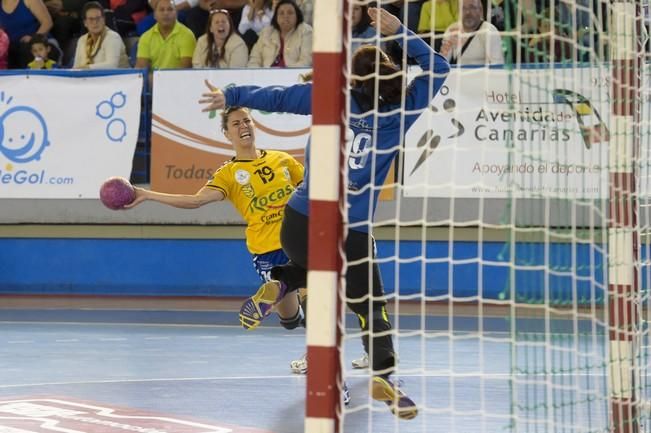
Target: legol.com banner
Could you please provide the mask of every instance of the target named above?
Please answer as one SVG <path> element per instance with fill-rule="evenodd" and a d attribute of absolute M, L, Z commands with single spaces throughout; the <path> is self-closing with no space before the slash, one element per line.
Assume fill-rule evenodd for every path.
<path fill-rule="evenodd" d="M 608 196 L 608 148 L 610 137 L 608 96 L 610 71 L 605 68 L 569 68 L 509 71 L 480 69 L 453 70 L 433 102 L 429 112 L 421 116 L 407 133 L 405 163 L 405 195 L 415 197 L 460 197 L 483 198 L 530 197 L 603 198 Z"/>
<path fill-rule="evenodd" d="M 0 198 L 98 198 L 100 185 L 109 176 L 120 176 L 129 178 L 138 134 L 141 108 L 142 74 L 135 72 L 127 74 L 94 76 L 73 76 L 19 75 L 2 76 L 0 82 Z"/>
<path fill-rule="evenodd" d="M 300 83 L 300 74 L 308 71 L 297 69 L 280 69 L 264 70 L 246 69 L 242 70 L 191 70 L 155 71 L 153 82 L 151 185 L 153 189 L 173 193 L 191 193 L 197 191 L 225 161 L 235 156 L 232 147 L 221 131 L 221 118 L 219 113 L 203 113 L 198 102 L 201 94 L 207 91 L 203 80 L 207 79 L 222 89 L 232 85 L 288 85 Z M 252 117 L 256 125 L 256 145 L 261 149 L 275 149 L 285 151 L 302 161 L 310 131 L 311 117 L 279 113 L 269 113 L 252 110 Z"/>

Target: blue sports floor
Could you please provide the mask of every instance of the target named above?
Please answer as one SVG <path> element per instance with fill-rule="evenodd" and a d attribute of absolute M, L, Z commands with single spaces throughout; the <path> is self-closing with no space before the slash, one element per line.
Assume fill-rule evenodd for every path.
<path fill-rule="evenodd" d="M 235 312 L 177 311 L 63 310 L 0 309 L 0 433 L 38 433 L 55 432 L 107 433 L 131 431 L 147 433 L 303 433 L 305 377 L 291 374 L 288 363 L 304 353 L 304 331 L 287 331 L 272 323 L 250 332 L 239 328 Z M 351 369 L 350 361 L 361 354 L 361 345 L 353 327 L 345 343 L 345 374 L 353 400 L 344 412 L 342 433 L 506 432 L 606 432 L 605 377 L 602 365 L 592 364 L 603 353 L 602 341 L 592 338 L 560 339 L 554 351 L 526 338 L 513 346 L 506 318 L 461 317 L 449 322 L 446 317 L 429 316 L 424 319 L 400 316 L 401 335 L 395 340 L 400 359 L 399 375 L 405 389 L 420 406 L 420 415 L 412 421 L 398 421 L 383 404 L 368 399 L 368 371 Z M 522 365 L 529 369 L 524 375 L 517 372 Z M 557 371 L 544 367 L 551 360 Z"/>

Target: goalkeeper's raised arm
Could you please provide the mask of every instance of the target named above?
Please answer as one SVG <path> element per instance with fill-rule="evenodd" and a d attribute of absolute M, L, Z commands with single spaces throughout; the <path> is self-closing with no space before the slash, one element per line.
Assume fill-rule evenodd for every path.
<path fill-rule="evenodd" d="M 402 35 L 396 41 L 404 48 L 406 47 L 407 56 L 414 58 L 424 73 L 417 77 L 411 82 L 407 91 L 404 103 L 406 110 L 417 110 L 426 108 L 435 95 L 442 86 L 450 69 L 449 63 L 445 57 L 431 48 L 425 41 L 408 29 L 401 25 L 399 30 L 395 34 Z M 405 118 L 409 122 L 409 114 Z"/>
<path fill-rule="evenodd" d="M 419 37 L 401 24 L 400 20 L 383 9 L 369 8 L 368 12 L 372 22 L 379 32 L 386 36 L 405 35 L 398 38 L 399 43 L 406 44 L 407 54 L 416 60 L 425 73 L 411 81 L 404 104 L 407 110 L 425 109 L 442 85 L 449 71 L 449 63 L 443 56 L 436 52 Z M 312 114 L 312 83 L 297 84 L 290 86 L 272 86 L 262 87 L 250 85 L 231 87 L 223 91 L 206 80 L 209 92 L 203 94 L 199 102 L 204 104 L 203 112 L 221 109 L 227 106 L 241 106 L 271 112 L 282 112 L 305 115 Z M 354 71 L 368 69 L 374 73 L 383 73 L 375 70 L 375 65 L 368 65 L 370 68 L 356 67 L 355 58 L 363 59 L 373 57 L 358 55 L 359 52 L 374 46 L 361 46 L 353 55 L 353 75 L 360 75 Z M 365 81 L 369 78 L 359 77 L 353 79 L 353 88 L 356 82 Z M 414 119 L 408 114 L 405 121 L 410 124 Z M 381 62 L 388 58 L 385 53 L 381 52 Z"/>

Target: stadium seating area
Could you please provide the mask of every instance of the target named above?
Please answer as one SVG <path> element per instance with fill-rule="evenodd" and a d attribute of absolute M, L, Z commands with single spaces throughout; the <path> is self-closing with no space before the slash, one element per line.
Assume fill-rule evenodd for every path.
<path fill-rule="evenodd" d="M 466 4 L 481 3 L 481 17 L 500 33 L 505 63 L 608 61 L 608 24 L 606 2 L 595 0 L 578 0 L 572 3 L 559 0 L 466 0 Z M 280 0 L 173 0 L 178 21 L 190 29 L 197 40 L 211 29 L 205 25 L 212 12 L 227 10 L 233 24 L 232 34 L 240 33 L 246 43 L 246 57 L 253 54 L 258 35 L 274 21 L 275 9 Z M 52 56 L 59 67 L 68 68 L 73 67 L 77 41 L 87 30 L 81 13 L 88 0 L 36 0 L 48 14 L 49 22 L 42 16 L 33 16 L 39 33 L 46 27 L 50 43 L 53 47 Z M 461 0 L 396 0 L 378 2 L 439 49 L 447 31 L 462 21 L 463 8 Z M 138 38 L 157 23 L 153 9 L 158 0 L 99 0 L 105 11 L 106 26 L 115 31 L 122 37 L 132 68 L 136 63 Z M 8 66 L 1 61 L 17 44 L 9 33 L 10 46 L 6 47 L 0 34 L 0 67 L 21 68 L 25 66 L 10 55 Z M 291 0 L 296 4 L 311 35 L 313 0 Z M 0 31 L 11 32 L 13 15 L 4 9 L 0 15 Z M 15 12 L 24 4 L 24 0 L 18 0 Z M 389 49 L 394 55 L 400 56 L 399 50 Z M 294 66 L 290 61 L 279 65 Z M 249 58 L 248 66 L 256 63 Z M 222 64 L 214 67 L 230 67 Z M 303 67 L 311 64 L 298 64 Z"/>

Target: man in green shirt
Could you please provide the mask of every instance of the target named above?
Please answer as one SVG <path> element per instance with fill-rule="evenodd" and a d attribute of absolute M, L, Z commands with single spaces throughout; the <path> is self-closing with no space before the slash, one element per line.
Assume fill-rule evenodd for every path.
<path fill-rule="evenodd" d="M 192 68 L 192 58 L 196 43 L 196 39 L 192 31 L 178 21 L 176 8 L 173 0 L 158 0 L 154 6 L 154 17 L 158 23 L 142 35 L 138 44 L 136 68 L 168 69 L 179 68 Z"/>

